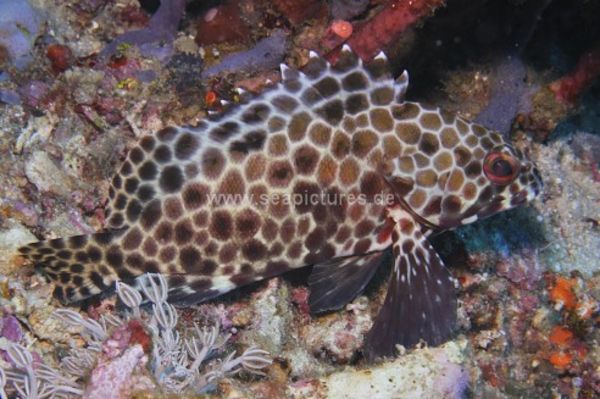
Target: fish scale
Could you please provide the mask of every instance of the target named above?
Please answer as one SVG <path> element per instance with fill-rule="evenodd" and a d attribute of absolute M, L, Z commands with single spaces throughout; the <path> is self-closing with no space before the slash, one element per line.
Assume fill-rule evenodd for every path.
<path fill-rule="evenodd" d="M 434 231 L 451 229 L 531 200 L 541 191 L 542 182 L 533 164 L 504 140 L 502 136 L 440 109 L 404 100 L 409 78 L 406 72 L 394 81 L 383 53 L 366 65 L 345 45 L 335 66 L 313 53 L 302 72 L 282 65 L 281 82 L 253 98 L 244 97 L 242 104 L 229 104 L 224 112 L 200 122 L 196 127 L 168 127 L 140 138 L 111 182 L 106 230 L 95 234 L 31 243 L 20 250 L 56 284 L 55 295 L 64 302 L 79 301 L 109 289 L 117 280 L 132 281 L 146 272 L 164 274 L 170 286 L 169 301 L 183 305 L 205 301 L 240 286 L 312 264 L 309 304 L 314 314 L 339 309 L 359 295 L 381 264 L 394 264 L 384 305 L 365 340 L 365 354 L 370 359 L 394 354 L 396 344 L 411 346 L 422 340 L 435 346 L 450 337 L 455 321 L 456 301 L 451 277 L 426 237 Z"/>

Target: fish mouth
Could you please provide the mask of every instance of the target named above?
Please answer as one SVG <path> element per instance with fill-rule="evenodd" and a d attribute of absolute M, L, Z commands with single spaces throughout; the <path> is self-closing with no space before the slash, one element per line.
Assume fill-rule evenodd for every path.
<path fill-rule="evenodd" d="M 532 172 L 532 173 L 534 180 L 534 184 L 532 184 L 528 191 L 529 191 L 530 196 L 528 196 L 528 201 L 532 201 L 534 199 L 542 193 L 544 188 L 544 184 L 541 175 L 539 171 L 536 167 L 533 167 Z"/>

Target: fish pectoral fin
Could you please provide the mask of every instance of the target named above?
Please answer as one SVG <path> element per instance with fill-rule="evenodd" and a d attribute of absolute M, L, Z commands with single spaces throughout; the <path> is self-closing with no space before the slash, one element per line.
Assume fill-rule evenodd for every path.
<path fill-rule="evenodd" d="M 397 210 L 394 218 L 396 223 L 392 236 L 393 240 L 394 269 L 389 282 L 387 294 L 382 307 L 371 329 L 365 338 L 364 351 L 365 357 L 370 361 L 382 357 L 394 355 L 398 344 L 409 348 L 422 340 L 431 345 L 440 345 L 451 335 L 456 319 L 456 298 L 453 279 L 440 258 L 410 214 L 402 210 Z"/>
<path fill-rule="evenodd" d="M 360 294 L 371 279 L 379 266 L 390 258 L 384 250 L 363 255 L 359 255 L 333 259 L 314 266 L 308 281 L 310 289 L 309 304 L 311 312 L 315 314 L 340 309 Z"/>

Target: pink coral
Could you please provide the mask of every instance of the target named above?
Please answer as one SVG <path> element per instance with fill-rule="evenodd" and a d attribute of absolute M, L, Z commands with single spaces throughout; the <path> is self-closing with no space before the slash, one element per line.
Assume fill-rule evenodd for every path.
<path fill-rule="evenodd" d="M 586 88 L 590 87 L 591 83 L 600 76 L 600 46 L 586 53 L 580 58 L 574 70 L 568 74 L 550 84 L 550 90 L 555 94 L 557 101 L 562 102 L 571 103 L 575 102 L 580 95 Z"/>
<path fill-rule="evenodd" d="M 390 43 L 400 34 L 405 31 L 431 12 L 431 11 L 444 4 L 444 0 L 395 0 L 389 2 L 382 10 L 370 20 L 356 29 L 349 41 L 350 46 L 363 60 L 367 61 L 377 54 L 380 49 Z"/>
<path fill-rule="evenodd" d="M 523 289 L 535 289 L 542 276 L 542 268 L 537 257 L 535 252 L 530 250 L 524 250 L 517 257 L 513 256 L 500 259 L 496 267 L 497 273 L 501 276 L 506 278 L 518 286 Z"/>
<path fill-rule="evenodd" d="M 352 35 L 353 29 L 352 24 L 346 21 L 342 20 L 333 20 L 321 40 L 321 46 L 324 51 L 328 52 L 341 45 Z"/>
<path fill-rule="evenodd" d="M 131 393 L 137 390 L 151 389 L 154 386 L 148 378 L 141 378 L 135 375 L 136 369 L 145 367 L 148 360 L 141 345 L 134 345 L 128 349 L 119 357 L 104 363 L 101 361 L 99 365 L 93 370 L 88 384 L 85 390 L 84 397 L 89 399 L 122 398 L 126 398 L 130 397 Z"/>

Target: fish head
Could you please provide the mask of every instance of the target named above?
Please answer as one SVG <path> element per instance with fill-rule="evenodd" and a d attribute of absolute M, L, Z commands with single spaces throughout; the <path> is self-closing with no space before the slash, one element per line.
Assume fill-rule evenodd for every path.
<path fill-rule="evenodd" d="M 528 156 L 505 140 L 503 136 L 482 126 L 435 109 L 420 112 L 429 116 L 436 114 L 441 122 L 440 126 L 427 123 L 419 123 L 423 118 L 412 119 L 412 126 L 417 125 L 421 131 L 418 143 L 398 158 L 388 180 L 403 207 L 425 225 L 436 230 L 451 229 L 526 203 L 539 195 L 543 187 L 540 173 Z"/>

